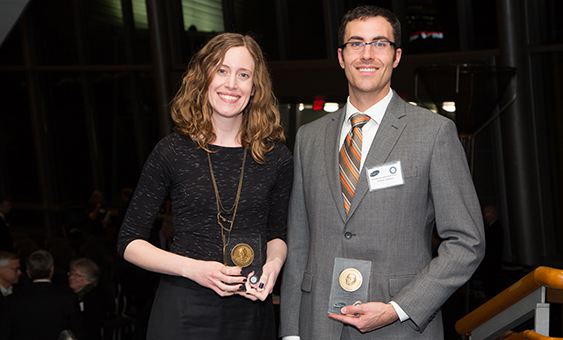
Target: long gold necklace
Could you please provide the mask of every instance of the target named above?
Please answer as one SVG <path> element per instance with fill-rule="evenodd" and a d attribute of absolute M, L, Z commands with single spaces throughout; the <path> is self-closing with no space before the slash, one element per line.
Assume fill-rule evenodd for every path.
<path fill-rule="evenodd" d="M 222 204 L 218 190 L 214 174 L 210 157 L 210 152 L 207 152 L 208 159 L 210 172 L 216 198 L 217 214 L 217 221 L 221 228 L 221 235 L 223 246 L 223 263 L 226 264 L 226 248 L 229 243 L 230 239 L 230 234 L 231 230 L 232 230 L 238 207 L 240 196 L 243 181 L 243 177 L 244 171 L 247 152 L 247 148 L 245 148 L 244 151 L 242 164 L 240 177 L 236 196 L 235 201 L 233 205 L 230 209 L 225 209 Z M 228 213 L 233 212 L 232 220 L 226 218 L 222 215 L 222 211 Z M 229 223 L 228 227 L 224 227 L 223 222 Z M 227 235 L 224 233 L 227 232 Z"/>

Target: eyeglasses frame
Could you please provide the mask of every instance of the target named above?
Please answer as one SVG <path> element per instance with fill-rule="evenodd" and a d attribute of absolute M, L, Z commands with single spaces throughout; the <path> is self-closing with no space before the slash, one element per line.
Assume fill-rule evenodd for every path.
<path fill-rule="evenodd" d="M 396 43 L 386 39 L 377 39 L 379 40 L 374 40 L 370 42 L 358 41 L 349 41 L 340 46 L 341 49 L 344 49 L 348 44 L 355 43 L 359 43 L 363 46 L 361 50 L 355 51 L 353 52 L 360 52 L 365 50 L 365 46 L 367 45 L 371 45 L 372 50 L 377 52 L 382 51 L 386 51 L 384 50 L 380 50 L 374 49 L 374 43 L 385 42 L 389 43 L 395 50 L 397 49 L 397 45 Z"/>

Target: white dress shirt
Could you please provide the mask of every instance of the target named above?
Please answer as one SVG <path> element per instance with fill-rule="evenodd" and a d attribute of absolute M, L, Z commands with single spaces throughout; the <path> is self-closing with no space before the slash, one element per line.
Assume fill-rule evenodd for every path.
<path fill-rule="evenodd" d="M 384 114 L 393 95 L 392 90 L 391 92 L 380 101 L 368 109 L 364 112 L 362 112 L 353 106 L 350 102 L 350 98 L 348 97 L 346 105 L 346 116 L 341 131 L 339 144 L 341 147 L 347 135 L 351 129 L 350 117 L 355 113 L 359 112 L 368 115 L 371 119 L 362 127 L 362 137 L 363 141 L 362 146 L 362 155 L 360 169 L 363 167 L 366 156 L 367 155 L 380 124 L 383 118 Z"/>
<path fill-rule="evenodd" d="M 13 293 L 13 288 L 11 284 L 8 288 L 3 287 L 5 286 L 0 285 L 0 293 L 5 297 Z"/>

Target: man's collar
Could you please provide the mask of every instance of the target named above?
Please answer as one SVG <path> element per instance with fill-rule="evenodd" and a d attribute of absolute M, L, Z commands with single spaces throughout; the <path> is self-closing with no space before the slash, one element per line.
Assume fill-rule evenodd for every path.
<path fill-rule="evenodd" d="M 4 297 L 9 295 L 12 294 L 13 290 L 12 284 L 7 288 L 0 284 L 0 292 Z"/>
<path fill-rule="evenodd" d="M 51 280 L 47 279 L 37 279 L 32 281 L 34 282 L 32 283 L 42 283 L 44 282 L 51 283 Z"/>
<path fill-rule="evenodd" d="M 381 100 L 369 108 L 363 113 L 367 115 L 374 121 L 379 125 L 381 122 L 385 112 L 393 96 L 393 90 L 390 89 L 389 93 Z M 357 112 L 361 112 L 350 102 L 350 98 L 348 96 L 346 106 L 346 120 L 349 120 L 350 116 Z"/>

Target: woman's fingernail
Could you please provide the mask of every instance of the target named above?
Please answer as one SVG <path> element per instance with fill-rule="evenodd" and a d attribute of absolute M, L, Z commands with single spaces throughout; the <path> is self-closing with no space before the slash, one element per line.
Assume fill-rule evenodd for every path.
<path fill-rule="evenodd" d="M 243 273 L 242 269 L 240 273 L 242 276 Z"/>
<path fill-rule="evenodd" d="M 239 288 L 242 289 L 245 287 L 242 285 L 241 284 Z"/>
<path fill-rule="evenodd" d="M 244 280 L 243 278 L 243 282 L 246 282 L 247 281 L 246 277 Z"/>
<path fill-rule="evenodd" d="M 260 283 L 259 287 L 261 290 L 264 286 L 264 283 Z"/>

